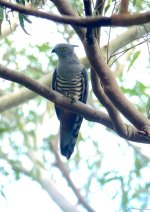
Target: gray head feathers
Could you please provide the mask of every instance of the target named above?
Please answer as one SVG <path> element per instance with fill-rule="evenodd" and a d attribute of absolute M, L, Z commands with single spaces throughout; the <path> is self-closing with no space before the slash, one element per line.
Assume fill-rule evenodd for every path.
<path fill-rule="evenodd" d="M 76 47 L 76 45 L 69 44 L 65 43 L 59 43 L 61 44 L 57 44 L 52 51 L 53 52 L 58 56 L 59 60 L 58 59 L 57 69 L 56 71 L 59 76 L 64 79 L 70 81 L 75 78 L 75 79 L 80 75 L 81 75 L 83 67 L 74 51 L 74 47 Z"/>
<path fill-rule="evenodd" d="M 52 53 L 56 53 L 58 57 L 64 57 L 73 53 L 74 53 L 74 47 L 79 47 L 76 45 L 69 44 L 63 43 L 59 43 L 61 44 L 57 44 L 52 50 Z"/>

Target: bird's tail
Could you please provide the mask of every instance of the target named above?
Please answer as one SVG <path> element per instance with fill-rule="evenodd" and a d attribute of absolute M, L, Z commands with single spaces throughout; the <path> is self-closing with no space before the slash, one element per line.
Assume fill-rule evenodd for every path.
<path fill-rule="evenodd" d="M 79 131 L 83 118 L 82 116 L 77 115 L 73 126 L 71 130 L 70 131 L 66 130 L 65 125 L 65 123 L 60 126 L 60 146 L 61 154 L 67 158 L 68 159 L 70 158 L 74 150 L 74 149 L 77 139 L 79 132 Z"/>

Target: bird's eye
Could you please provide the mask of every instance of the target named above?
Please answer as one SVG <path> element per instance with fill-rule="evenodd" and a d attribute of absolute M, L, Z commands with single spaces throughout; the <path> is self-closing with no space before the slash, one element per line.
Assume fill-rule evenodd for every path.
<path fill-rule="evenodd" d="M 67 49 L 65 47 L 61 47 L 61 51 L 65 51 Z"/>

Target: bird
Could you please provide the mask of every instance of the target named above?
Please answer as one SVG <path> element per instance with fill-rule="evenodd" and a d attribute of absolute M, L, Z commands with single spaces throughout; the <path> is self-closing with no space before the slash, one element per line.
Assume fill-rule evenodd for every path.
<path fill-rule="evenodd" d="M 58 92 L 67 97 L 71 100 L 71 104 L 75 101 L 80 101 L 84 103 L 88 102 L 87 101 L 88 93 L 88 77 L 87 72 L 84 66 L 80 62 L 76 54 L 75 55 L 74 47 L 78 46 L 67 43 L 59 43 L 61 44 L 57 44 L 52 50 L 52 53 L 55 53 L 58 57 L 58 61 L 57 66 L 53 74 L 52 79 L 52 89 Z M 65 156 L 69 160 L 74 150 L 74 146 L 75 146 L 83 118 L 84 117 L 74 112 L 70 111 L 66 109 L 60 108 L 56 105 L 55 104 L 55 109 L 57 117 L 60 122 L 60 149 L 61 155 Z"/>

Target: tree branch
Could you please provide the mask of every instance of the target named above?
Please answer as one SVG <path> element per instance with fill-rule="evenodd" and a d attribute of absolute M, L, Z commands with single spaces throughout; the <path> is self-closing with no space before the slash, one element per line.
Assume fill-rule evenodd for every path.
<path fill-rule="evenodd" d="M 98 77 L 97 73 L 91 68 L 91 79 L 92 87 L 93 91 L 98 99 L 106 109 L 110 117 L 114 127 L 117 133 L 121 136 L 127 135 L 128 131 L 127 125 L 124 124 L 120 116 L 120 114 L 116 107 L 113 105 L 105 93 L 103 87 L 101 86 L 101 82 L 99 78 Z M 99 15 L 100 13 L 101 15 L 104 4 L 105 3 L 100 0 L 97 0 L 96 2 L 95 9 Z M 96 36 L 98 44 L 99 44 L 100 32 L 100 28 L 95 29 L 97 30 Z"/>
<path fill-rule="evenodd" d="M 145 126 L 150 125 L 150 121 L 145 117 L 138 111 L 137 111 L 124 95 L 121 92 L 113 75 L 105 61 L 102 55 L 96 42 L 95 43 L 94 45 L 89 45 L 84 42 L 84 46 L 85 48 L 86 54 L 91 65 L 96 72 L 100 79 L 102 83 L 104 90 L 104 91 L 115 106 L 137 129 L 141 130 L 145 128 Z M 92 53 L 92 58 L 91 55 L 91 51 Z"/>
<path fill-rule="evenodd" d="M 120 5 L 120 13 L 123 14 L 124 13 L 128 13 L 129 0 L 121 0 Z"/>
<path fill-rule="evenodd" d="M 28 15 L 34 16 L 40 18 L 38 17 L 45 19 L 53 21 L 58 23 L 69 24 L 73 26 L 84 27 L 91 27 L 91 24 L 93 28 L 97 27 L 106 26 L 106 27 L 111 26 L 120 26 L 125 27 L 129 26 L 138 25 L 144 24 L 150 22 L 150 12 L 141 13 L 137 14 L 129 15 L 131 14 L 125 14 L 113 15 L 110 17 L 104 17 L 100 16 L 96 17 L 88 17 L 84 18 L 78 17 L 71 17 L 66 15 L 62 16 L 54 15 L 55 14 L 39 11 L 35 10 L 37 9 L 28 8 L 28 7 L 17 4 L 10 3 L 3 0 L 0 0 L 0 5 L 3 6 L 4 6 L 13 10 L 24 13 Z M 55 2 L 54 0 L 52 1 Z"/>
<path fill-rule="evenodd" d="M 120 110 L 120 111 L 136 128 L 140 130 L 140 135 L 145 135 L 150 138 L 150 121 L 134 108 L 132 104 L 127 100 L 121 92 L 114 77 L 104 59 L 101 53 L 98 45 L 96 41 L 96 39 L 93 45 L 88 45 L 88 44 L 84 38 L 84 40 L 80 37 L 81 40 L 83 44 L 89 61 L 92 67 L 96 72 L 100 79 L 104 88 L 104 91 L 109 98 L 115 106 L 116 108 Z M 62 12 L 64 8 L 62 8 L 60 4 L 56 6 L 61 7 Z M 56 0 L 54 1 L 61 2 L 60 0 Z M 127 131 L 129 134 L 129 127 Z M 92 58 L 91 55 L 91 51 L 92 53 Z"/>
<path fill-rule="evenodd" d="M 105 93 L 100 83 L 100 78 L 99 80 L 98 76 L 95 71 L 91 69 L 91 77 L 92 87 L 95 94 L 98 99 L 106 109 L 110 117 L 114 127 L 117 133 L 121 136 L 127 135 L 128 131 L 127 125 L 125 125 L 121 119 L 119 112 L 116 108 L 111 102 Z M 84 3 L 85 13 L 87 16 L 92 15 L 91 3 L 90 0 L 85 0 L 83 1 Z M 93 30 L 90 28 L 88 28 L 87 31 L 86 35 L 87 39 L 87 43 L 90 45 L 93 44 L 94 40 L 93 34 Z M 97 40 L 99 40 L 98 37 Z"/>
<path fill-rule="evenodd" d="M 109 56 L 110 56 L 120 48 L 133 41 L 134 40 L 139 38 L 143 36 L 149 32 L 150 30 L 150 24 L 146 24 L 148 25 L 145 25 L 145 29 L 143 26 L 135 27 L 133 27 L 128 30 L 117 37 L 117 39 L 115 39 L 110 42 L 109 49 Z M 37 94 L 36 94 L 30 90 L 25 88 L 21 88 L 19 91 L 4 95 L 5 96 L 0 97 L 0 113 L 1 113 L 14 107 L 18 106 L 18 105 L 30 100 L 31 99 L 37 96 Z M 50 85 L 50 76 L 49 74 L 45 76 L 38 80 L 41 84 L 48 86 Z M 82 63 L 87 67 L 85 68 L 89 68 L 89 63 L 87 62 L 87 58 L 83 57 L 85 58 L 81 58 Z M 106 46 L 104 46 L 103 48 L 102 46 L 102 51 L 104 54 L 105 55 L 106 50 Z"/>
<path fill-rule="evenodd" d="M 69 99 L 65 97 L 59 93 L 43 85 L 42 85 L 38 82 L 18 72 L 15 72 L 11 70 L 0 65 L 0 77 L 7 80 L 18 83 L 22 85 L 36 93 L 42 96 L 48 100 L 52 101 L 54 103 L 58 105 L 56 106 L 62 107 L 69 110 L 74 111 L 84 116 L 84 118 L 90 121 L 97 122 L 98 122 L 105 125 L 107 127 L 111 129 L 113 129 L 113 127 L 109 118 L 104 112 L 101 112 L 97 110 L 93 109 L 89 106 L 88 106 L 83 103 L 78 101 L 73 104 L 70 103 Z"/>
<path fill-rule="evenodd" d="M 145 36 L 147 36 L 150 31 L 150 24 L 147 24 L 143 26 L 137 26 L 131 27 L 125 32 L 124 32 L 117 36 L 117 40 L 115 37 L 109 44 L 109 48 L 108 57 L 109 58 L 116 52 L 121 48 L 137 39 L 141 38 Z M 89 60 L 88 62 L 87 58 L 83 57 L 82 59 L 81 57 L 81 61 L 87 69 L 88 67 L 89 69 Z M 106 56 L 107 50 L 107 45 L 103 46 L 102 46 L 101 50 L 102 50 L 103 55 Z"/>
<path fill-rule="evenodd" d="M 79 212 L 74 205 L 72 205 L 56 188 L 56 187 L 50 179 L 49 175 L 49 171 L 46 170 L 41 168 L 41 166 L 36 162 L 39 161 L 39 158 L 35 157 L 35 155 L 33 156 L 34 158 L 30 158 L 32 162 L 36 164 L 36 168 L 39 170 L 35 172 L 31 170 L 31 171 L 27 169 L 18 163 L 14 162 L 13 160 L 9 159 L 7 154 L 3 153 L 0 149 L 0 153 L 1 157 L 5 159 L 11 166 L 14 171 L 22 173 L 27 176 L 31 177 L 41 184 L 45 190 L 48 194 L 59 207 L 64 211 L 68 211 Z M 38 175 L 37 177 L 37 173 L 38 171 Z"/>
<path fill-rule="evenodd" d="M 115 52 L 121 48 L 137 39 L 141 38 L 150 32 L 150 24 L 147 24 L 143 26 L 135 26 L 130 28 L 125 32 L 121 34 L 119 36 L 118 35 L 116 40 L 116 38 L 111 41 L 109 47 L 109 57 Z M 106 46 L 104 46 L 103 48 L 102 46 L 102 51 L 105 52 L 106 52 Z"/>
<path fill-rule="evenodd" d="M 5 111 L 17 106 L 26 102 L 27 101 L 28 101 L 36 97 L 37 95 L 37 93 L 35 93 L 32 91 L 26 88 L 20 88 L 22 89 L 18 89 L 20 90 L 9 94 L 7 94 L 5 95 L 0 97 L 0 113 L 5 112 Z M 47 74 L 37 81 L 38 82 L 48 87 L 49 87 L 50 83 L 50 74 Z"/>
<path fill-rule="evenodd" d="M 72 111 L 81 114 L 85 119 L 102 124 L 107 127 L 113 130 L 114 130 L 113 126 L 109 117 L 105 113 L 92 108 L 90 106 L 86 105 L 81 102 L 78 101 L 72 104 L 70 102 L 68 98 L 67 98 L 55 91 L 47 88 L 36 81 L 20 73 L 16 72 L 13 71 L 0 65 L 0 77 L 4 79 L 18 83 L 49 100 L 56 104 L 59 107 L 61 107 Z M 150 143 L 150 141 L 147 137 L 142 134 L 139 134 L 139 131 L 134 128 L 135 127 L 129 126 L 127 128 L 127 134 L 122 136 L 122 137 L 131 141 L 143 143 Z"/>
<path fill-rule="evenodd" d="M 123 122 L 120 116 L 119 112 L 115 106 L 114 106 L 105 93 L 103 88 L 102 87 L 100 83 L 100 81 L 97 74 L 94 70 L 91 70 L 91 79 L 93 91 L 98 99 L 106 109 L 111 119 L 113 125 L 117 133 L 122 137 L 124 137 L 128 132 L 128 128 L 126 124 L 124 123 Z"/>
<path fill-rule="evenodd" d="M 85 14 L 88 18 L 88 16 L 92 16 L 92 13 L 91 0 L 83 0 L 84 6 Z M 87 41 L 89 44 L 93 44 L 94 40 L 94 35 L 92 27 L 88 27 L 86 33 L 86 37 Z"/>
<path fill-rule="evenodd" d="M 68 171 L 65 165 L 60 158 L 60 157 L 57 150 L 57 142 L 49 142 L 50 147 L 52 150 L 55 156 L 56 160 L 56 166 L 60 169 L 66 180 L 69 185 L 75 194 L 78 199 L 79 203 L 81 203 L 83 206 L 84 207 L 89 211 L 92 212 L 94 212 L 94 209 L 92 208 L 91 207 L 84 198 L 81 194 L 79 189 L 77 189 L 69 175 Z"/>
<path fill-rule="evenodd" d="M 63 0 L 59 1 L 60 0 L 51 0 L 49 1 L 53 2 L 56 7 L 60 13 L 67 16 L 68 17 L 72 16 L 78 18 L 78 15 L 67 1 Z M 79 37 L 83 39 L 82 40 L 84 39 L 85 35 L 85 29 L 73 25 L 72 28 L 73 26 L 73 28 L 76 32 Z"/>
<path fill-rule="evenodd" d="M 102 82 L 104 89 L 105 92 L 109 98 L 114 104 L 121 112 L 125 117 L 127 117 L 130 122 L 133 123 L 134 126 L 140 130 L 146 129 L 145 128 L 145 127 L 150 125 L 150 121 L 139 112 L 135 110 L 135 109 L 128 100 L 124 97 L 119 88 L 113 75 L 110 71 L 102 55 L 96 42 L 95 43 L 94 45 L 88 45 L 88 43 L 84 40 L 82 40 L 88 58 L 93 69 L 95 70 L 99 77 Z M 93 56 L 91 58 L 91 51 Z M 59 1 L 57 0 L 57 2 L 61 2 Z"/>
<path fill-rule="evenodd" d="M 66 199 L 56 188 L 55 184 L 50 180 L 50 176 L 49 171 L 51 171 L 46 169 L 44 163 L 41 157 L 41 154 L 37 154 L 41 151 L 40 150 L 34 151 L 30 149 L 27 155 L 28 155 L 30 159 L 34 164 L 34 165 L 37 170 L 38 171 L 32 174 L 35 180 L 39 182 L 47 192 L 49 195 L 58 206 L 64 211 L 68 211 L 79 212 L 79 210 Z"/>

